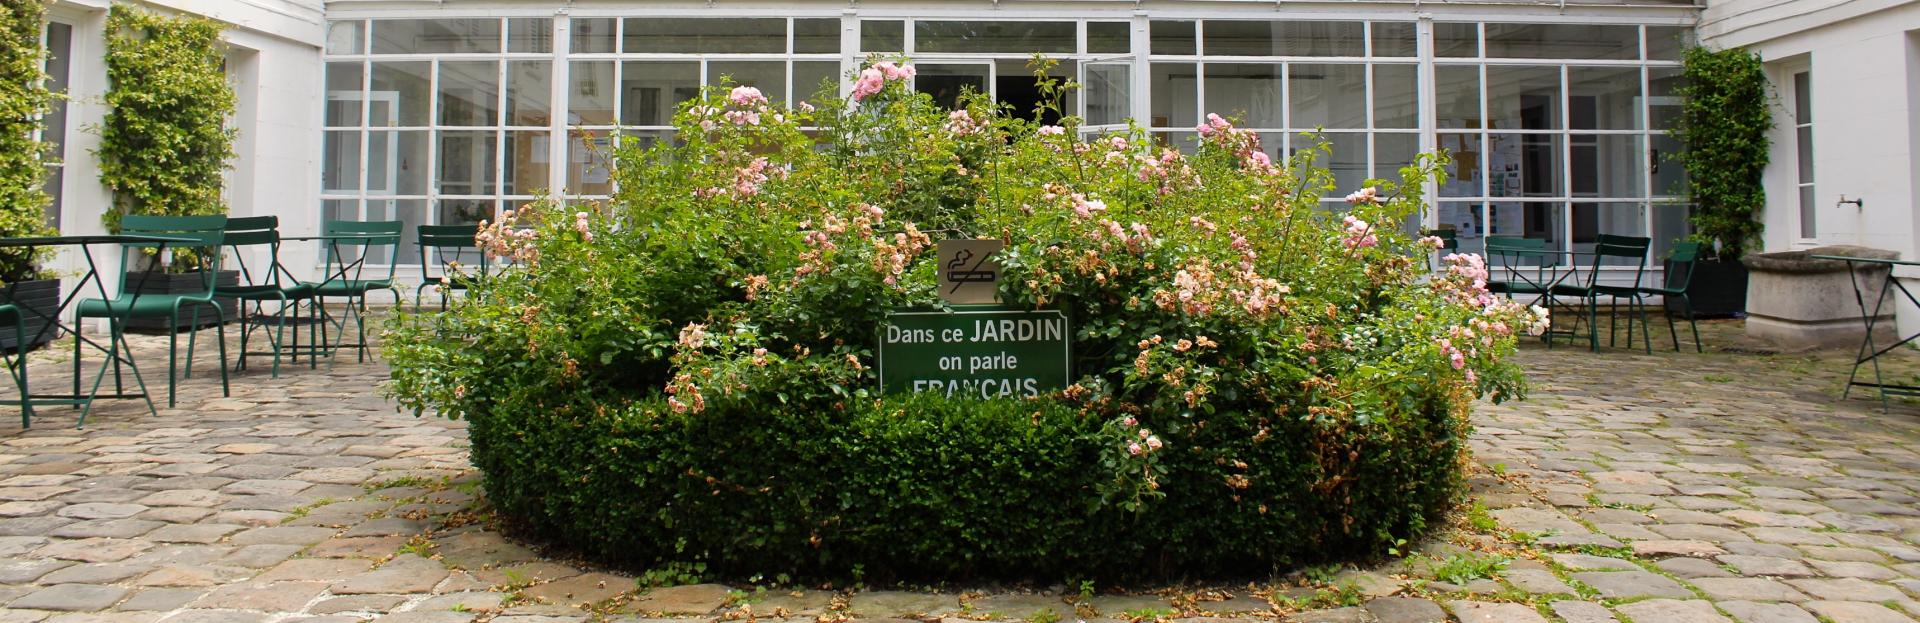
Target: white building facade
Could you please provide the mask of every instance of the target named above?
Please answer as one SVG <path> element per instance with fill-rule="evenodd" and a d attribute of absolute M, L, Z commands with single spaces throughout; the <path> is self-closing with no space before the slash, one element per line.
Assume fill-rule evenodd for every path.
<path fill-rule="evenodd" d="M 1697 38 L 1714 47 L 1744 46 L 1762 53 L 1786 103 L 1801 85 L 1817 105 L 1803 124 L 1783 103 L 1770 174 L 1765 244 L 1768 251 L 1844 241 L 1916 254 L 1920 133 L 1920 0 L 1718 0 L 1704 7 L 1668 0 L 1600 2 L 1406 2 L 1264 0 L 737 1 L 485 0 L 170 0 L 138 3 L 151 9 L 202 14 L 229 23 L 230 70 L 241 96 L 238 152 L 229 192 L 234 215 L 278 214 L 288 235 L 316 232 L 323 219 L 401 220 L 411 224 L 467 224 L 543 196 L 598 200 L 613 193 L 603 151 L 615 134 L 662 141 L 676 105 L 726 76 L 789 102 L 815 97 L 816 87 L 855 68 L 870 54 L 906 55 L 920 68 L 915 87 L 944 99 L 972 87 L 1026 110 L 1035 96 L 1026 62 L 1037 51 L 1062 62 L 1054 73 L 1084 84 L 1068 105 L 1096 130 L 1138 123 L 1172 146 L 1189 146 L 1193 128 L 1208 111 L 1239 118 L 1277 157 L 1308 144 L 1298 133 L 1317 130 L 1333 149 L 1331 166 L 1344 193 L 1371 177 L 1391 177 L 1418 152 L 1444 148 L 1455 155 L 1427 225 L 1455 230 L 1463 250 L 1476 251 L 1488 235 L 1542 238 L 1565 250 L 1583 250 L 1601 233 L 1652 237 L 1654 268 L 1670 243 L 1690 233 L 1671 125 L 1677 115 L 1680 51 Z M 52 13 L 48 39 L 56 85 L 74 95 L 49 134 L 64 137 L 58 218 L 68 233 L 97 232 L 107 199 L 89 154 L 105 81 L 100 32 L 109 0 L 60 0 Z M 1813 177 L 1803 182 L 1797 138 L 1811 135 Z M 395 253 L 404 281 L 417 272 L 418 251 Z M 294 253 L 296 269 L 309 271 L 316 255 Z M 1840 195 L 1866 203 L 1835 207 Z"/>

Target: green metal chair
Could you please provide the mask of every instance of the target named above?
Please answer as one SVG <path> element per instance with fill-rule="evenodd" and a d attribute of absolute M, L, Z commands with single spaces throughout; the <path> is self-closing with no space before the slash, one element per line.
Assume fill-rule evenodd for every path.
<path fill-rule="evenodd" d="M 1697 328 L 1696 317 L 1687 291 L 1700 254 L 1701 244 L 1694 242 L 1678 242 L 1664 263 L 1665 285 L 1641 288 L 1642 294 L 1663 296 L 1662 311 L 1669 325 L 1675 351 L 1680 351 L 1677 328 L 1673 320 L 1673 307 L 1663 301 L 1678 301 L 1690 325 L 1697 352 L 1704 352 Z"/>
<path fill-rule="evenodd" d="M 142 277 L 128 272 L 130 258 L 145 257 L 136 249 L 159 248 L 159 243 L 124 243 L 120 266 L 123 277 L 119 293 L 114 300 L 84 299 L 76 307 L 77 319 L 106 318 L 115 339 L 123 334 L 125 321 L 137 318 L 166 319 L 169 332 L 168 405 L 177 406 L 178 332 L 182 310 L 191 309 L 188 350 L 190 362 L 197 338 L 200 312 L 209 308 L 218 320 L 223 312 L 215 297 L 217 274 L 221 266 L 221 250 L 227 216 L 162 216 L 128 215 L 123 218 L 121 228 L 123 234 L 163 237 L 178 240 L 166 244 L 168 251 L 189 251 L 174 254 L 175 259 L 193 262 L 202 278 L 201 287 L 193 293 L 140 293 L 136 296 Z M 230 396 L 223 322 L 215 321 L 223 395 Z M 75 393 L 79 393 L 80 340 L 77 333 L 83 323 L 75 322 L 76 333 L 74 361 Z M 115 364 L 116 386 L 121 383 L 117 358 Z M 145 392 L 145 385 L 136 371 L 136 378 Z"/>
<path fill-rule="evenodd" d="M 346 325 L 350 320 L 356 328 L 358 342 L 350 344 L 333 343 L 330 350 L 349 345 L 357 350 L 357 361 L 365 362 L 370 353 L 365 330 L 366 298 L 372 290 L 386 290 L 392 292 L 396 308 L 401 304 L 402 295 L 394 280 L 398 248 L 404 226 L 402 221 L 336 221 L 323 223 L 323 235 L 343 237 L 323 241 L 329 274 L 325 280 L 311 284 L 322 314 L 340 333 L 339 339 L 344 339 Z M 384 276 L 368 279 L 366 273 L 367 257 L 374 251 L 385 248 L 386 266 Z M 345 312 L 337 321 L 324 311 L 327 298 L 346 298 Z M 322 325 L 323 336 L 328 327 Z"/>
<path fill-rule="evenodd" d="M 248 356 L 271 354 L 273 358 L 271 373 L 274 378 L 278 377 L 290 315 L 294 334 L 292 345 L 296 364 L 300 349 L 300 303 L 314 301 L 315 288 L 298 280 L 280 262 L 281 241 L 277 216 L 229 218 L 224 233 L 224 246 L 232 251 L 231 256 L 239 274 L 237 285 L 220 285 L 215 287 L 215 297 L 239 300 L 240 350 L 236 370 L 245 370 Z M 272 351 L 249 351 L 249 342 L 252 331 L 257 328 L 266 329 L 268 319 L 273 323 L 273 331 L 268 338 Z M 266 252 L 266 261 L 249 263 L 246 247 L 258 248 Z M 275 304 L 274 312 L 267 314 L 265 307 L 270 302 Z M 191 376 L 191 354 L 187 373 Z"/>
<path fill-rule="evenodd" d="M 5 358 L 4 362 L 18 389 L 20 398 L 16 403 L 21 409 L 22 428 L 29 428 L 33 415 L 33 402 L 28 380 L 28 352 L 24 317 L 26 313 L 13 303 L 0 304 L 0 319 L 11 320 L 18 347 L 0 352 L 0 356 Z M 16 404 L 14 401 L 0 401 L 0 404 Z"/>
<path fill-rule="evenodd" d="M 416 288 L 416 311 L 421 307 L 424 292 L 431 287 L 440 286 L 441 309 L 445 310 L 450 299 L 449 290 L 465 290 L 469 281 L 474 275 L 461 269 L 457 260 L 469 251 L 478 256 L 477 276 L 484 277 L 490 272 L 490 262 L 486 254 L 480 252 L 476 239 L 478 225 L 420 225 L 417 229 L 417 240 L 421 255 L 423 283 Z"/>
<path fill-rule="evenodd" d="M 1609 346 L 1615 345 L 1619 301 L 1625 299 L 1630 305 L 1627 316 L 1627 346 L 1631 348 L 1634 314 L 1638 314 L 1647 354 L 1651 354 L 1651 345 L 1645 310 L 1645 297 L 1641 283 L 1645 273 L 1645 262 L 1651 242 L 1650 238 L 1599 234 L 1596 239 L 1591 264 L 1587 269 L 1584 283 L 1555 285 L 1552 289 L 1552 295 L 1579 299 L 1582 303 L 1584 319 L 1588 328 L 1587 334 L 1592 351 L 1598 350 L 1597 314 L 1600 297 L 1608 297 L 1612 304 L 1609 308 L 1610 327 Z M 1633 279 L 1630 285 L 1604 284 L 1600 282 L 1601 268 L 1610 258 L 1631 262 Z"/>
<path fill-rule="evenodd" d="M 1511 237 L 1488 237 L 1485 243 L 1490 272 L 1497 271 L 1503 278 L 1488 280 L 1487 288 L 1492 293 L 1505 295 L 1512 300 L 1516 295 L 1533 297 L 1532 303 L 1537 304 L 1550 297 L 1557 257 L 1548 247 L 1549 241 L 1542 239 Z M 1533 260 L 1531 267 L 1525 264 L 1528 258 Z"/>

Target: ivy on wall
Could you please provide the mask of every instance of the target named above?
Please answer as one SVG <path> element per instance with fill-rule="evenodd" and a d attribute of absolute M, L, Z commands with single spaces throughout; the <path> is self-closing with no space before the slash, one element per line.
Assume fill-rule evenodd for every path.
<path fill-rule="evenodd" d="M 55 100 L 44 86 L 43 59 L 40 37 L 46 0 L 0 0 L 0 238 L 50 234 L 43 212 L 50 199 L 45 192 L 47 144 L 37 139 L 43 117 Z M 0 250 L 0 282 L 10 283 L 39 278 L 38 256 L 27 248 Z"/>
<path fill-rule="evenodd" d="M 101 127 L 102 142 L 97 150 L 101 182 L 114 192 L 115 207 L 103 216 L 108 228 L 117 231 L 122 215 L 197 215 L 226 213 L 222 198 L 223 174 L 233 153 L 234 131 L 224 125 L 238 101 L 223 68 L 225 48 L 219 22 L 192 16 L 163 16 L 124 6 L 114 6 L 108 20 L 106 67 L 110 85 L 105 97 L 109 110 Z"/>
<path fill-rule="evenodd" d="M 1682 113 L 1676 133 L 1686 146 L 1679 158 L 1687 173 L 1688 194 L 1695 207 L 1691 219 L 1697 239 L 1714 249 L 1719 259 L 1735 262 L 1757 241 L 1764 225 L 1758 217 L 1767 200 L 1761 177 L 1769 160 L 1769 131 L 1774 127 L 1767 81 L 1759 55 L 1741 49 L 1713 50 L 1696 46 L 1685 51 Z"/>

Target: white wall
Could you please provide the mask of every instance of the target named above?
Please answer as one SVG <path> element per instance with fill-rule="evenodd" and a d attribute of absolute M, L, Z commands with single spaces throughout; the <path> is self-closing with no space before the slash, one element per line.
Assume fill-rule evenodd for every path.
<path fill-rule="evenodd" d="M 1904 259 L 1920 259 L 1920 178 L 1920 117 L 1920 52 L 1916 52 L 1916 32 L 1920 32 L 1920 2 L 1907 0 L 1713 0 L 1703 14 L 1699 28 L 1702 41 L 1714 48 L 1742 47 L 1761 54 L 1777 93 L 1771 160 L 1765 178 L 1769 201 L 1763 217 L 1765 250 L 1774 251 L 1834 244 L 1849 244 L 1898 251 Z M 1800 234 L 1795 141 L 1791 111 L 1792 71 L 1811 69 L 1816 236 L 1804 239 Z M 1906 332 L 1920 331 L 1920 313 L 1902 300 L 1901 329 Z M 1864 199 L 1864 207 L 1836 205 L 1843 195 L 1848 199 Z M 1920 279 L 1920 271 L 1900 271 L 1901 276 Z M 1908 287 L 1920 290 L 1910 278 Z"/>

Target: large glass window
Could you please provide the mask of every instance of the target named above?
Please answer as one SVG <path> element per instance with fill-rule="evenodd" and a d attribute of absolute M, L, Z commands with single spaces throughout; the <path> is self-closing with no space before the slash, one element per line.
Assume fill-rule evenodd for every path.
<path fill-rule="evenodd" d="M 1072 53 L 1076 51 L 1076 24 L 1071 22 L 1012 21 L 915 21 L 915 52 L 944 53 L 1013 53 L 1018 54 L 1047 53 L 1051 54 Z"/>

